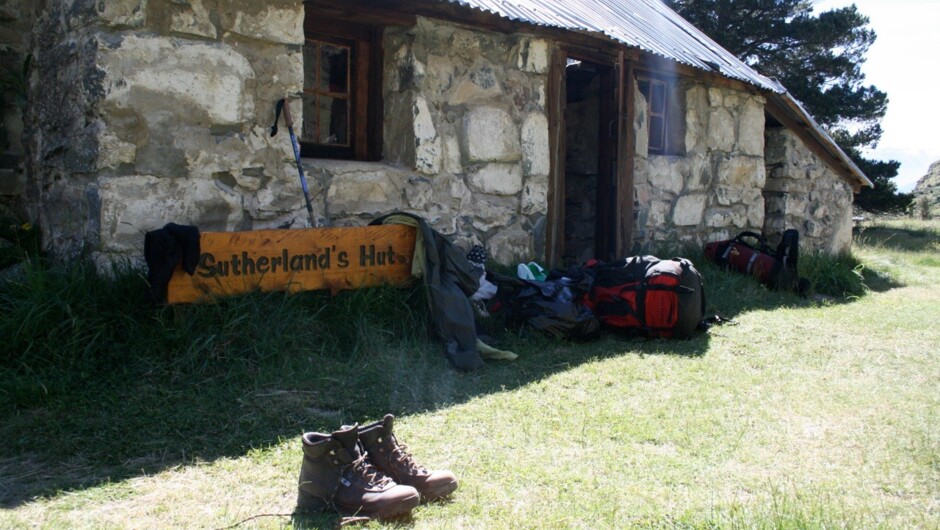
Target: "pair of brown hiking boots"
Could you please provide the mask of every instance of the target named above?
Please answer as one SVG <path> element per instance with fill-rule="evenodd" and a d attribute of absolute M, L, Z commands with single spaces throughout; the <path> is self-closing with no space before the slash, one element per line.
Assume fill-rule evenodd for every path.
<path fill-rule="evenodd" d="M 333 508 L 345 515 L 373 518 L 390 518 L 408 513 L 422 501 L 431 501 L 448 495 L 457 489 L 457 479 L 449 470 L 431 471 L 415 463 L 393 434 L 394 417 L 389 413 L 382 421 L 363 426 L 345 426 L 330 434 L 312 432 L 303 434 L 303 461 L 300 473 L 297 512 L 320 511 Z"/>

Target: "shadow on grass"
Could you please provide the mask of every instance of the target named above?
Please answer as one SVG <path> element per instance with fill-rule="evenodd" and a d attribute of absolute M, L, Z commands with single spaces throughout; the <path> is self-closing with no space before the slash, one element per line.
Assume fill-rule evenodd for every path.
<path fill-rule="evenodd" d="M 651 340 L 610 334 L 590 343 L 560 342 L 510 331 L 499 332 L 495 346 L 517 352 L 521 357 L 513 363 L 490 361 L 479 372 L 456 373 L 442 357 L 439 344 L 428 339 L 421 291 L 365 290 L 331 298 L 319 293 L 252 295 L 208 306 L 157 308 L 130 294 L 145 291 L 142 278 L 132 277 L 103 292 L 89 286 L 86 298 L 49 288 L 55 294 L 36 300 L 0 300 L 11 312 L 0 319 L 30 319 L 35 334 L 12 344 L 20 356 L 0 359 L 0 423 L 0 508 L 12 508 L 30 501 L 199 462 L 242 456 L 251 450 L 297 441 L 297 467 L 300 463 L 299 436 L 306 431 L 330 432 L 343 424 L 370 422 L 389 412 L 401 416 L 450 407 L 484 395 L 515 389 L 586 363 L 621 355 L 675 355 L 693 359 L 708 352 L 710 335 L 702 333 L 689 340 Z M 812 304 L 794 294 L 770 292 L 749 278 L 703 265 L 709 313 L 732 318 L 746 311 Z M 303 519 L 304 528 L 336 527 L 337 518 L 328 516 Z M 70 345 L 68 358 L 49 353 L 62 341 Z M 9 321 L 2 332 L 23 334 L 23 325 Z M 284 490 L 297 487 L 289 481 Z"/>
<path fill-rule="evenodd" d="M 428 339 L 421 291 L 367 290 L 331 298 L 320 293 L 252 295 L 208 306 L 152 307 L 136 294 L 145 290 L 141 277 L 127 277 L 110 288 L 76 277 L 58 279 L 46 275 L 16 293 L 0 290 L 0 326 L 15 354 L 0 358 L 0 462 L 0 507 L 11 508 L 41 498 L 158 472 L 180 465 L 245 455 L 248 451 L 296 439 L 305 431 L 331 431 L 345 423 L 372 421 L 388 412 L 404 415 L 453 406 L 483 395 L 511 390 L 585 363 L 616 355 L 704 355 L 709 345 L 706 333 L 686 341 L 654 340 L 612 336 L 588 343 L 560 342 L 510 331 L 499 333 L 495 346 L 520 353 L 517 362 L 488 361 L 481 371 L 459 374 L 442 358 L 440 345 Z"/>

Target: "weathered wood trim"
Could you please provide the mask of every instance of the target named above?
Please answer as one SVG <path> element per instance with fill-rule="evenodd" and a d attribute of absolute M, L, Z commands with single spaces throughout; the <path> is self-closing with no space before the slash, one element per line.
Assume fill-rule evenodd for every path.
<path fill-rule="evenodd" d="M 616 256 L 626 256 L 632 251 L 634 226 L 634 166 L 636 143 L 635 131 L 633 130 L 636 97 L 634 83 L 635 75 L 633 62 L 627 60 L 625 55 L 620 55 L 618 62 L 619 79 L 618 84 L 618 145 L 617 222 Z"/>
<path fill-rule="evenodd" d="M 369 148 L 369 128 L 370 118 L 369 113 L 371 70 L 371 42 L 365 39 L 357 41 L 357 52 L 359 56 L 355 59 L 353 67 L 355 79 L 352 110 L 355 114 L 353 118 L 354 131 L 349 132 L 353 134 L 352 139 L 355 160 L 367 160 Z M 368 60 L 361 60 L 365 56 Z"/>
<path fill-rule="evenodd" d="M 597 47 L 587 47 L 561 39 L 558 42 L 559 46 L 567 53 L 568 58 L 585 61 L 602 65 L 616 65 L 619 57 L 621 53 L 628 57 L 639 57 L 641 53 L 639 50 L 629 48 L 619 43 L 611 42 L 609 46 L 601 48 Z M 569 35 L 579 35 L 574 32 Z"/>
<path fill-rule="evenodd" d="M 371 39 L 372 51 L 368 82 L 373 89 L 368 92 L 368 129 L 371 133 L 366 136 L 367 152 L 365 160 L 378 161 L 382 159 L 382 155 L 384 140 L 384 100 L 383 95 L 384 47 L 382 35 L 383 28 L 375 28 Z"/>
<path fill-rule="evenodd" d="M 565 194 L 565 174 L 566 138 L 564 117 L 566 102 L 565 77 L 567 54 L 562 48 L 555 48 L 552 53 L 548 79 L 547 96 L 549 131 L 550 170 L 547 197 L 546 242 L 545 260 L 550 267 L 561 265 L 561 257 L 564 252 L 564 236 L 565 214 L 564 202 Z"/>
<path fill-rule="evenodd" d="M 348 158 L 367 161 L 380 159 L 382 150 L 382 116 L 383 108 L 381 91 L 383 66 L 382 28 L 363 24 L 344 19 L 332 19 L 321 13 L 313 11 L 315 7 L 307 3 L 304 24 L 305 35 L 309 39 L 343 42 L 352 48 L 350 75 L 349 116 L 349 146 L 336 146 L 301 142 L 303 156 L 330 158 Z"/>

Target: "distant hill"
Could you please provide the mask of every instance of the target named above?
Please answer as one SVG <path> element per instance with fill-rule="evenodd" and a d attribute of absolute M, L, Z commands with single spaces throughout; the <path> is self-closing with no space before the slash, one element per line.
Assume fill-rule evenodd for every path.
<path fill-rule="evenodd" d="M 934 215 L 940 214 L 940 161 L 936 161 L 930 165 L 928 173 L 919 180 L 913 189 L 913 193 L 918 199 L 914 199 L 916 204 L 920 196 L 927 196 L 931 206 L 931 210 Z"/>

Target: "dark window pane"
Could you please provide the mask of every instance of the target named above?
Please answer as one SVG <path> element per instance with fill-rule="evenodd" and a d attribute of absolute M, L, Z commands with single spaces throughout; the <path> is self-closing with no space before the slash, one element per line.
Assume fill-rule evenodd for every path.
<path fill-rule="evenodd" d="M 349 48 L 324 43 L 321 47 L 319 90 L 323 92 L 346 94 L 348 91 L 349 57 Z"/>
<path fill-rule="evenodd" d="M 349 108 L 347 99 L 333 98 L 326 96 L 321 96 L 319 108 L 319 125 L 320 143 L 338 145 L 349 145 L 348 134 L 348 112 Z"/>
<path fill-rule="evenodd" d="M 381 83 L 372 84 L 369 70 L 375 35 L 371 29 L 353 24 L 333 24 L 320 17 L 305 22 L 304 78 L 303 156 L 334 158 L 375 158 L 378 143 L 373 136 L 379 137 L 382 130 L 372 131 L 370 127 L 371 117 L 368 113 L 368 105 L 372 98 L 378 99 L 377 88 L 381 88 Z M 308 18 L 314 13 L 308 5 L 306 9 Z"/>
<path fill-rule="evenodd" d="M 304 87 L 311 89 L 317 86 L 318 82 L 318 78 L 317 73 L 318 69 L 319 45 L 316 41 L 305 41 L 303 49 L 304 63 Z"/>
<path fill-rule="evenodd" d="M 300 132 L 300 137 L 304 140 L 319 143 L 319 135 L 317 129 L 317 123 L 318 113 L 316 109 L 317 96 L 314 94 L 304 94 L 303 99 L 303 117 L 302 128 Z"/>
<path fill-rule="evenodd" d="M 650 109 L 651 113 L 658 114 L 665 114 L 665 84 L 660 82 L 652 82 L 651 84 Z"/>
<path fill-rule="evenodd" d="M 665 150 L 665 120 L 659 116 L 651 116 L 649 124 L 649 150 L 661 151 Z"/>

